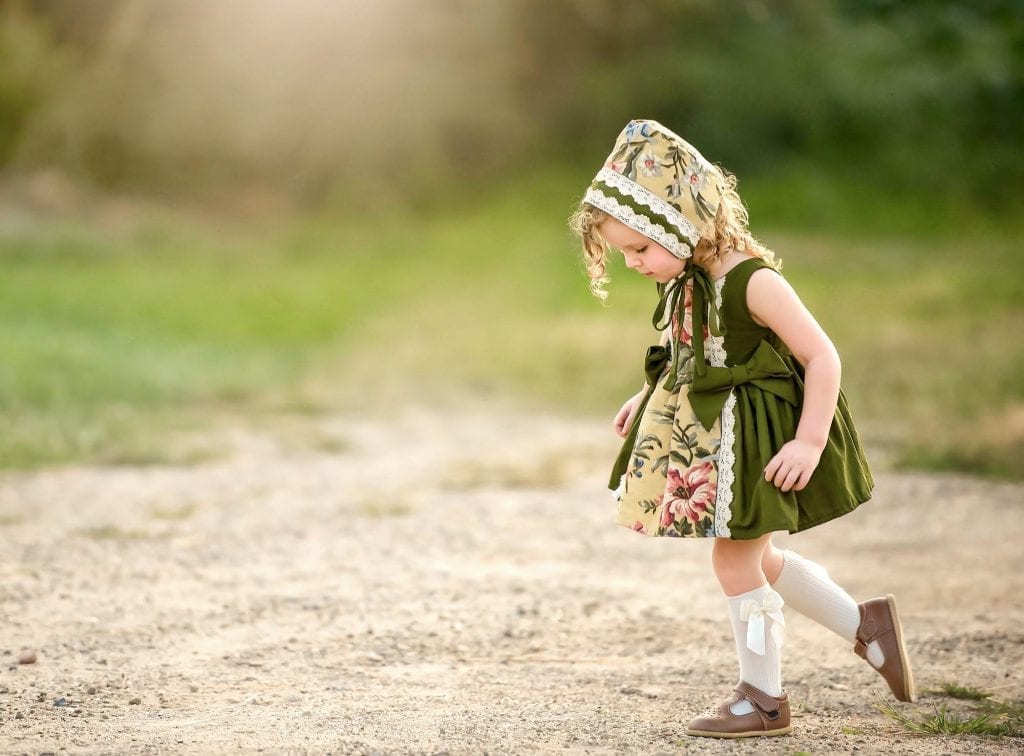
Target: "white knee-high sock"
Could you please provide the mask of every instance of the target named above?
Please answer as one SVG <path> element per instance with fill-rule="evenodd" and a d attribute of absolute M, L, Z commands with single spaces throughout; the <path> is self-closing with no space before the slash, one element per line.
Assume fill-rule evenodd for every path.
<path fill-rule="evenodd" d="M 831 579 L 825 567 L 805 558 L 790 550 L 783 550 L 784 561 L 782 570 L 772 587 L 780 594 L 789 606 L 832 631 L 850 643 L 855 643 L 857 629 L 860 624 L 860 612 L 857 604 L 851 596 Z M 867 652 L 869 662 L 878 668 L 884 661 L 884 655 L 876 641 L 869 644 Z"/>
<path fill-rule="evenodd" d="M 770 585 L 766 584 L 737 596 L 727 597 L 731 622 L 739 661 L 741 680 L 772 696 L 780 696 L 782 692 L 781 671 L 781 648 L 784 638 L 784 620 L 781 610 L 784 600 Z"/>

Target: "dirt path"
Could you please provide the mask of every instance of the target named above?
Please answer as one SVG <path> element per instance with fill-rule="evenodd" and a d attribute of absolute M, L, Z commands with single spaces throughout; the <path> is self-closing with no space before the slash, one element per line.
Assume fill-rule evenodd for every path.
<path fill-rule="evenodd" d="M 913 737 L 880 714 L 874 703 L 889 700 L 883 683 L 838 637 L 790 612 L 784 678 L 796 707 L 795 734 L 783 739 L 723 743 L 682 736 L 687 720 L 729 690 L 737 671 L 723 598 L 710 576 L 709 543 L 647 538 L 616 525 L 604 475 L 618 444 L 607 423 L 561 420 L 510 407 L 505 409 L 405 410 L 391 422 L 335 417 L 281 432 L 238 431 L 224 436 L 232 455 L 192 468 L 73 468 L 0 477 L 0 752 L 274 752 L 633 753 L 896 752 L 1011 753 L 1024 747 L 1020 740 Z M 931 689 L 949 681 L 990 690 L 1007 699 L 1024 699 L 1024 487 L 953 476 L 891 474 L 876 468 L 876 498 L 847 518 L 780 542 L 818 560 L 858 599 L 893 591 L 900 600 L 920 687 Z M 942 697 L 927 694 L 911 712 L 927 713 Z M 23 646 L 37 651 L 36 664 L 17 664 Z"/>

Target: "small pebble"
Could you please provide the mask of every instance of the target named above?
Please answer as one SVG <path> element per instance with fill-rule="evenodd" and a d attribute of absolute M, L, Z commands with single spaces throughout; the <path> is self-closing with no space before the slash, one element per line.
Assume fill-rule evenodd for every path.
<path fill-rule="evenodd" d="M 97 690 L 95 686 L 90 686 L 87 690 L 87 694 L 93 695 L 95 694 Z"/>
<path fill-rule="evenodd" d="M 15 715 L 15 719 L 23 719 L 23 715 L 21 712 L 17 712 Z"/>
<path fill-rule="evenodd" d="M 67 706 L 69 701 L 64 697 L 60 697 L 55 699 L 53 703 L 53 707 L 60 707 Z"/>
<path fill-rule="evenodd" d="M 20 651 L 18 659 L 20 664 L 31 664 L 37 661 L 36 653 L 31 650 L 28 649 Z"/>
<path fill-rule="evenodd" d="M 134 698 L 130 698 L 128 703 L 131 705 L 136 705 L 141 704 L 141 698 L 137 697 L 132 697 Z"/>
<path fill-rule="evenodd" d="M 193 685 L 190 685 L 190 691 L 194 693 L 199 691 L 199 686 L 195 684 L 191 684 Z"/>

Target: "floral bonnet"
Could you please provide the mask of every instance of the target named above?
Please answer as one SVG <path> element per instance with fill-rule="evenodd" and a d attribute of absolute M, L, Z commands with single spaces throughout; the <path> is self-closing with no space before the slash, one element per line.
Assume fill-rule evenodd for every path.
<path fill-rule="evenodd" d="M 616 139 L 613 150 L 585 193 L 583 201 L 604 211 L 624 224 L 656 242 L 680 259 L 690 258 L 702 233 L 712 228 L 722 193 L 717 171 L 694 147 L 663 125 L 654 120 L 631 120 Z"/>

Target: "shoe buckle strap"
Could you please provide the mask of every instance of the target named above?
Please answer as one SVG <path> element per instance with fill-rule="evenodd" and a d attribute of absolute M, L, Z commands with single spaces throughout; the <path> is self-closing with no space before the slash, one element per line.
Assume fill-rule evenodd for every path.
<path fill-rule="evenodd" d="M 871 623 L 871 627 L 858 629 L 855 638 L 857 645 L 866 647 L 870 643 L 890 634 L 894 634 L 894 628 L 890 627 L 880 630 L 876 623 Z"/>
<path fill-rule="evenodd" d="M 780 705 L 778 699 L 765 693 L 757 688 L 745 682 L 741 682 L 733 689 L 752 703 L 766 715 L 771 720 L 777 719 L 780 715 Z"/>

